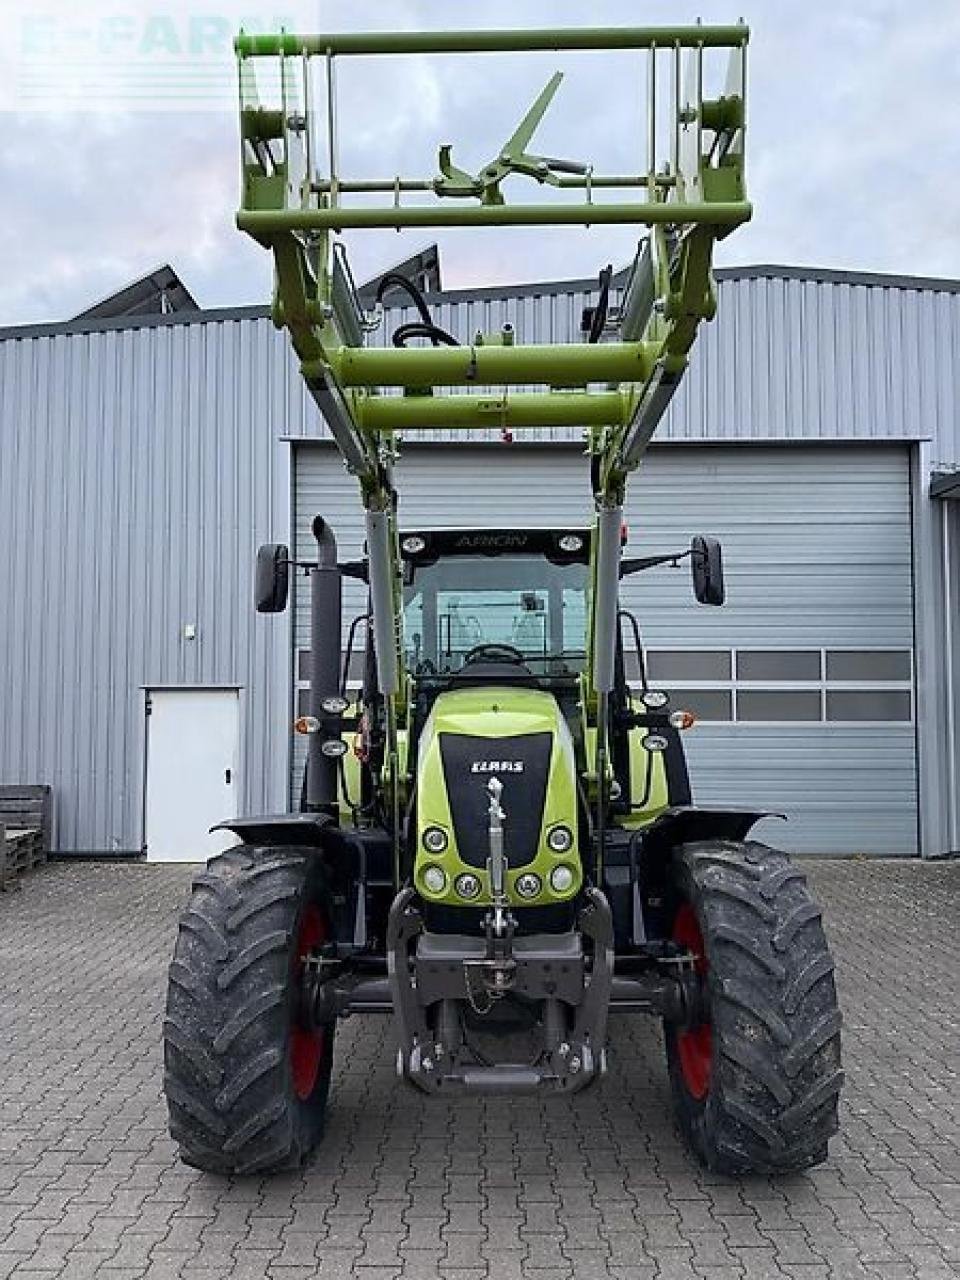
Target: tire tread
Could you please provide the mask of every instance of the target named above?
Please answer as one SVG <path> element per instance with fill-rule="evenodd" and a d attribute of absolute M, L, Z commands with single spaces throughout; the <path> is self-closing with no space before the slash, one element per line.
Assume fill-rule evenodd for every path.
<path fill-rule="evenodd" d="M 837 1110 L 844 1079 L 840 1058 L 841 1017 L 837 1004 L 833 961 L 822 926 L 821 913 L 808 888 L 805 874 L 784 854 L 758 842 L 704 841 L 675 850 L 675 884 L 679 899 L 691 901 L 699 917 L 709 961 L 708 983 L 715 1045 L 714 1076 L 706 1103 L 696 1105 L 684 1090 L 672 1030 L 668 1028 L 668 1057 L 680 1126 L 697 1155 L 711 1169 L 720 1173 L 795 1172 L 818 1164 L 826 1157 L 828 1140 L 838 1129 Z"/>
<path fill-rule="evenodd" d="M 170 1116 L 170 1131 L 186 1164 L 220 1174 L 260 1173 L 299 1167 L 319 1139 L 331 1068 L 330 1040 L 312 1098 L 302 1101 L 295 1096 L 286 1056 L 292 1006 L 291 951 L 303 902 L 322 891 L 322 873 L 301 848 L 258 850 L 240 846 L 216 856 L 194 878 L 191 898 L 182 914 L 174 956 L 170 966 L 164 1033 L 164 1085 Z"/>

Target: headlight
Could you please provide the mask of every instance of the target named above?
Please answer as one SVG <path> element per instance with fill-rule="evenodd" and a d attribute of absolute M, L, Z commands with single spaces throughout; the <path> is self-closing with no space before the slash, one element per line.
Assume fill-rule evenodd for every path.
<path fill-rule="evenodd" d="M 583 547 L 583 538 L 577 535 L 572 534 L 568 534 L 560 537 L 558 544 L 560 549 L 565 553 L 572 554 L 581 551 Z"/>
<path fill-rule="evenodd" d="M 447 882 L 447 878 L 445 872 L 439 867 L 435 865 L 427 865 L 422 872 L 422 880 L 426 889 L 432 893 L 439 894 L 445 890 Z"/>
<path fill-rule="evenodd" d="M 575 880 L 575 875 L 573 869 L 565 864 L 561 864 L 553 869 L 550 874 L 550 882 L 553 889 L 559 893 L 565 893 L 571 889 Z"/>
<path fill-rule="evenodd" d="M 652 752 L 663 752 L 667 750 L 668 742 L 666 738 L 660 735 L 651 734 L 647 734 L 643 740 L 643 745 L 646 750 Z"/>
<path fill-rule="evenodd" d="M 446 832 L 438 826 L 430 826 L 425 829 L 422 835 L 422 844 L 427 851 L 434 854 L 442 854 L 448 846 L 448 838 Z"/>
<path fill-rule="evenodd" d="M 341 738 L 325 740 L 321 745 L 321 753 L 328 758 L 339 758 L 346 754 L 349 745 Z"/>
<path fill-rule="evenodd" d="M 348 700 L 340 695 L 325 697 L 321 702 L 321 707 L 325 715 L 334 716 L 339 716 L 346 712 L 349 706 Z"/>
<path fill-rule="evenodd" d="M 569 851 L 573 844 L 573 834 L 568 827 L 561 825 L 551 829 L 547 837 L 547 844 L 552 851 L 559 854 Z"/>
<path fill-rule="evenodd" d="M 422 536 L 416 535 L 411 535 L 404 538 L 401 543 L 401 547 L 404 553 L 411 555 L 416 555 L 422 553 L 426 548 L 426 541 Z"/>
<path fill-rule="evenodd" d="M 517 877 L 515 884 L 516 890 L 521 897 L 528 898 L 536 897 L 541 892 L 542 884 L 539 876 L 533 873 L 525 873 Z"/>
<path fill-rule="evenodd" d="M 661 690 L 647 689 L 639 696 L 643 705 L 650 709 L 658 709 L 667 705 L 669 701 L 669 696 L 665 691 Z"/>
<path fill-rule="evenodd" d="M 455 889 L 459 896 L 468 899 L 474 899 L 479 895 L 481 888 L 481 882 L 477 876 L 469 873 L 464 873 L 457 877 L 455 881 Z"/>

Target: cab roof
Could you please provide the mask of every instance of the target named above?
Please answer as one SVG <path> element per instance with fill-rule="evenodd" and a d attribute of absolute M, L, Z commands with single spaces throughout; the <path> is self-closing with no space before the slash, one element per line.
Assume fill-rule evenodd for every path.
<path fill-rule="evenodd" d="M 554 559 L 573 561 L 588 561 L 591 529 L 580 526 L 555 526 L 550 528 L 507 529 L 501 528 L 471 529 L 409 529 L 400 532 L 400 546 L 402 558 L 412 561 L 432 561 L 440 557 L 472 555 L 494 556 L 517 554 L 539 554 Z"/>

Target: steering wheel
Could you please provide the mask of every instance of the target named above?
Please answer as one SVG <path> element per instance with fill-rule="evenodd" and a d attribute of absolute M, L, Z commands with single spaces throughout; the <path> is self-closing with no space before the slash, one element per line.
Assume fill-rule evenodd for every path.
<path fill-rule="evenodd" d="M 492 661 L 502 660 L 515 665 L 526 665 L 526 655 L 520 650 L 511 644 L 499 643 L 483 643 L 476 645 L 465 654 L 461 666 L 466 666 L 481 658 L 487 658 Z"/>

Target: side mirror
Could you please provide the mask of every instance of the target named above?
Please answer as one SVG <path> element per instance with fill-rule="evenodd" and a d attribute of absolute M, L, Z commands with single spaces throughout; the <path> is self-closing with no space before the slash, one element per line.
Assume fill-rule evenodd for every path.
<path fill-rule="evenodd" d="M 255 606 L 258 613 L 278 613 L 284 611 L 287 603 L 289 583 L 289 548 L 283 544 L 264 544 L 258 548 L 256 560 L 255 581 Z"/>
<path fill-rule="evenodd" d="M 725 593 L 721 545 L 715 538 L 697 535 L 691 540 L 691 564 L 693 587 L 696 600 L 702 604 L 719 606 L 724 603 Z"/>

